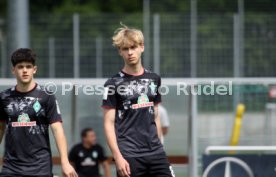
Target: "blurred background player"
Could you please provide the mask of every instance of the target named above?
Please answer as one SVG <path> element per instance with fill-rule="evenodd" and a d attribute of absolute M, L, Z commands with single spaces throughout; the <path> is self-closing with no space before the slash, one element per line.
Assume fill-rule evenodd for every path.
<path fill-rule="evenodd" d="M 104 120 L 105 131 L 108 143 L 114 157 L 118 173 L 118 176 L 125 177 L 172 177 L 174 174 L 170 165 L 159 138 L 161 135 L 160 128 L 160 120 L 158 114 L 158 105 L 161 101 L 161 96 L 158 91 L 161 84 L 161 78 L 156 74 L 145 69 L 142 65 L 141 56 L 144 51 L 144 37 L 140 30 L 124 26 L 115 31 L 113 38 L 113 45 L 117 48 L 120 55 L 124 61 L 124 68 L 105 83 L 105 93 L 103 98 Z"/>
<path fill-rule="evenodd" d="M 0 176 L 5 177 L 21 177 L 25 176 L 32 177 L 52 177 L 52 160 L 48 128 L 51 127 L 60 155 L 62 170 L 66 177 L 78 177 L 72 166 L 70 165 L 67 154 L 67 145 L 62 124 L 62 119 L 58 103 L 53 93 L 38 85 L 34 80 L 34 75 L 37 71 L 36 60 L 36 54 L 30 49 L 26 48 L 22 48 L 15 51 L 11 57 L 12 66 L 12 71 L 15 77 L 16 77 L 17 85 L 0 93 L 0 143 L 5 132 L 5 151 L 2 172 Z"/>
<path fill-rule="evenodd" d="M 158 111 L 160 119 L 161 125 L 162 134 L 161 139 L 162 144 L 164 144 L 164 139 L 167 134 L 169 130 L 170 122 L 167 110 L 166 109 L 162 104 L 159 104 L 158 107 Z"/>
<path fill-rule="evenodd" d="M 74 146 L 71 150 L 69 154 L 69 158 L 70 162 L 75 168 L 79 176 L 80 177 L 100 177 L 99 166 L 100 164 L 103 168 L 104 173 L 104 177 L 111 177 L 111 175 L 109 163 L 106 157 L 103 149 L 100 145 L 96 143 L 96 135 L 92 128 L 86 128 L 82 130 L 81 135 L 82 142 Z"/>

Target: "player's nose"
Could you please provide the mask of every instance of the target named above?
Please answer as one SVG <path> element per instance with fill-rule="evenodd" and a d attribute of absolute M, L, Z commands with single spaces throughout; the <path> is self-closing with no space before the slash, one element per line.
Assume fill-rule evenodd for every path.
<path fill-rule="evenodd" d="M 27 67 L 23 67 L 23 72 L 27 72 Z"/>
<path fill-rule="evenodd" d="M 133 54 L 133 50 L 132 49 L 128 49 L 128 53 L 129 55 Z"/>

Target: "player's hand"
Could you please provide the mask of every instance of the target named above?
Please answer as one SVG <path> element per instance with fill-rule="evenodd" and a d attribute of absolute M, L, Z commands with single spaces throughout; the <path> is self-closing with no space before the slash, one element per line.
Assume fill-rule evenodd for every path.
<path fill-rule="evenodd" d="M 67 163 L 63 165 L 62 166 L 63 177 L 78 177 L 78 176 L 74 169 L 70 164 L 71 163 Z"/>
<path fill-rule="evenodd" d="M 116 166 L 118 172 L 121 177 L 130 177 L 131 171 L 130 173 L 130 168 L 129 163 L 122 157 L 120 157 L 115 160 Z"/>

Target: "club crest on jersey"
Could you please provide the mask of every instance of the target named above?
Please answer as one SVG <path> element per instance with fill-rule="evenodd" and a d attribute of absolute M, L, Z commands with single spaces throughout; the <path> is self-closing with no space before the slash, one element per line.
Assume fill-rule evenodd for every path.
<path fill-rule="evenodd" d="M 149 102 L 149 99 L 147 95 L 146 94 L 142 94 L 144 95 L 139 96 L 137 102 L 137 104 L 133 104 L 132 107 L 132 109 L 137 109 L 141 108 L 150 107 L 154 105 L 153 102 Z"/>
<path fill-rule="evenodd" d="M 24 113 L 22 113 L 22 114 L 18 116 L 17 122 L 12 122 L 12 127 L 25 127 L 36 126 L 36 121 L 33 121 L 31 122 L 28 114 Z"/>
<path fill-rule="evenodd" d="M 92 152 L 92 156 L 95 160 L 98 156 L 98 153 L 95 151 Z"/>
<path fill-rule="evenodd" d="M 41 106 L 39 102 L 37 101 L 36 101 L 33 106 L 33 110 L 34 109 L 36 113 L 41 109 Z"/>

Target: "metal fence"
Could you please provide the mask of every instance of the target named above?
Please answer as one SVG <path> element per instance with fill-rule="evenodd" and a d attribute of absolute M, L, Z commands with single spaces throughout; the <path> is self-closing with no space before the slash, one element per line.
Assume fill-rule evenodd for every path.
<path fill-rule="evenodd" d="M 76 14 L 72 15 L 68 14 L 57 15 L 49 14 L 43 14 L 31 15 L 30 26 L 31 47 L 35 50 L 39 57 L 38 64 L 40 71 L 37 76 L 45 78 L 50 77 L 62 78 L 75 77 L 87 78 L 102 77 L 109 77 L 119 70 L 122 66 L 123 62 L 117 53 L 117 49 L 113 48 L 111 38 L 115 29 L 120 27 L 119 23 L 122 22 L 128 26 L 143 29 L 143 15 L 140 13 L 136 14 L 102 14 L 98 15 Z M 245 14 L 243 39 L 240 33 L 240 19 L 237 14 L 216 14 L 198 14 L 197 39 L 196 47 L 197 61 L 195 61 L 197 77 L 232 77 L 236 76 L 253 77 L 272 77 L 276 75 L 276 71 L 274 67 L 276 63 L 275 59 L 276 55 L 275 49 L 276 43 L 276 16 L 267 14 Z M 167 14 L 151 14 L 150 21 L 149 43 L 146 47 L 150 59 L 147 63 L 149 69 L 160 73 L 162 77 L 191 77 L 191 59 L 190 54 L 191 48 L 190 41 L 191 37 L 190 24 L 190 14 Z M 7 67 L 7 61 L 10 54 L 6 49 L 7 39 L 3 38 L 1 41 L 1 72 L 2 77 L 11 76 Z M 244 50 L 242 50 L 241 37 L 244 41 Z M 242 59 L 238 54 L 242 51 L 244 54 Z"/>

